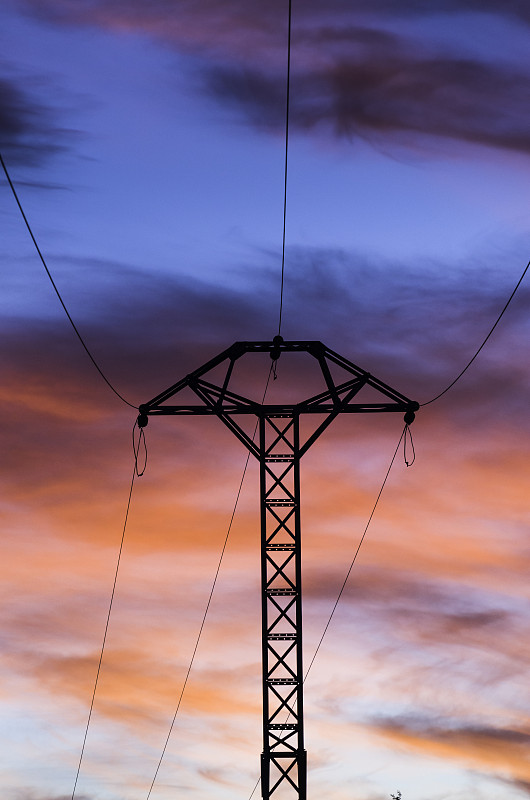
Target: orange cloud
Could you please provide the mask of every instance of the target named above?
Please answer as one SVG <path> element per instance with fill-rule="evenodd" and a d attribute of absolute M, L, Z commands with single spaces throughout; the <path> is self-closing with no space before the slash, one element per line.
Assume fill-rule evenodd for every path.
<path fill-rule="evenodd" d="M 419 733 L 404 728 L 382 725 L 376 729 L 379 734 L 401 746 L 415 750 L 424 755 L 434 756 L 445 760 L 459 762 L 468 768 L 477 769 L 494 777 L 515 783 L 528 782 L 530 778 L 530 764 L 528 760 L 528 749 L 530 738 L 528 732 L 515 730 L 479 728 L 466 730 L 457 728 L 453 731 L 423 731 Z"/>

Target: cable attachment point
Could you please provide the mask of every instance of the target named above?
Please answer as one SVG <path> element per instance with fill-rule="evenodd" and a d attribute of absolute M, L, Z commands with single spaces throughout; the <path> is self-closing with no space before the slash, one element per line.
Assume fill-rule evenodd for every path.
<path fill-rule="evenodd" d="M 277 378 L 277 361 L 281 354 L 281 346 L 284 341 L 283 337 L 279 334 L 274 337 L 273 342 L 273 347 L 270 352 L 270 356 L 273 362 L 272 367 L 273 377 L 275 381 Z"/>
<path fill-rule="evenodd" d="M 414 402 L 411 403 L 404 416 L 404 421 L 407 426 L 411 425 L 415 419 L 415 412 L 420 409 L 419 403 Z"/>
<path fill-rule="evenodd" d="M 270 356 L 273 361 L 277 361 L 281 354 L 280 346 L 283 344 L 284 340 L 281 335 L 276 335 L 272 341 L 273 347 L 270 352 Z"/>
<path fill-rule="evenodd" d="M 148 423 L 148 417 L 146 407 L 145 405 L 139 405 L 139 414 L 137 419 L 137 423 L 139 428 L 145 428 Z"/>

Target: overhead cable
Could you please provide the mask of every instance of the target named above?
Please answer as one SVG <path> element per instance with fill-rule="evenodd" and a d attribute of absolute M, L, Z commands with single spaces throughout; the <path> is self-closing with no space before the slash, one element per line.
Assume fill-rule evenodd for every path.
<path fill-rule="evenodd" d="M 159 772 L 162 762 L 166 752 L 188 682 L 210 607 L 233 524 L 248 466 L 251 453 L 248 451 L 242 475 L 237 492 L 225 538 L 221 550 L 211 588 L 190 661 L 178 700 L 176 709 L 170 725 L 169 731 L 166 738 L 146 799 L 149 800 Z M 268 375 L 263 395 L 262 402 L 264 402 L 268 389 L 271 377 L 273 373 L 273 365 L 271 365 Z M 255 438 L 258 426 L 257 420 L 252 437 L 252 441 Z"/>
<path fill-rule="evenodd" d="M 39 247 L 31 227 L 22 206 L 19 198 L 9 174 L 3 158 L 0 152 L 0 162 L 16 202 L 39 257 L 55 292 L 64 311 L 77 337 L 96 370 L 114 394 L 127 405 L 133 408 L 138 408 L 124 398 L 115 388 L 103 372 L 90 351 L 72 318 L 65 304 Z"/>
<path fill-rule="evenodd" d="M 137 459 L 135 455 L 135 461 L 130 486 L 123 527 L 116 566 L 113 584 L 101 648 L 91 701 L 78 765 L 71 797 L 71 800 L 74 800 L 87 740 L 95 699 L 103 658 L 109 626 L 116 588 L 120 564 L 131 502 L 135 478 L 137 474 Z"/>
<path fill-rule="evenodd" d="M 212 600 L 233 523 L 241 492 L 249 463 L 250 455 L 250 450 L 247 455 L 243 471 L 225 538 L 222 546 L 210 592 L 190 661 L 178 700 L 177 705 L 155 772 L 146 799 L 149 800 L 168 746 L 169 742 L 177 717 L 194 662 Z"/>
<path fill-rule="evenodd" d="M 401 444 L 406 434 L 408 426 L 405 425 L 395 449 L 381 486 L 363 532 L 341 587 L 322 634 L 305 675 L 304 682 L 306 681 L 318 653 L 344 591 L 348 580 L 363 543 L 378 505 Z"/>
<path fill-rule="evenodd" d="M 491 336 L 503 316 L 516 293 L 526 274 L 530 266 L 530 260 L 526 266 L 520 278 L 503 308 L 492 327 L 480 346 L 464 368 L 448 386 L 436 396 L 430 400 L 420 404 L 421 407 L 431 404 L 440 398 L 450 390 L 460 379 L 475 360 Z"/>
<path fill-rule="evenodd" d="M 281 274 L 280 303 L 279 316 L 278 335 L 282 334 L 281 333 L 282 318 L 283 306 L 284 274 L 285 258 L 286 227 L 287 193 L 288 157 L 289 127 L 290 93 L 290 71 L 291 49 L 291 0 L 289 0 L 288 15 L 288 35 L 287 58 L 286 97 L 285 148 L 284 187 L 283 224 L 282 251 Z"/>

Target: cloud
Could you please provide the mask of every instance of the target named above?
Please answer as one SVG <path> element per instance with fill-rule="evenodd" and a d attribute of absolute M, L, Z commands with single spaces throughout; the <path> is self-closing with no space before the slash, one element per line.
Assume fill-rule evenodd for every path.
<path fill-rule="evenodd" d="M 528 730 L 499 726 L 477 725 L 466 725 L 459 722 L 450 727 L 445 727 L 438 721 L 431 725 L 428 720 L 398 718 L 376 723 L 375 727 L 378 732 L 407 746 L 420 750 L 425 754 L 458 761 L 502 779 L 508 774 L 511 785 L 523 788 L 530 778 L 530 769 L 527 757 L 530 735 Z"/>
<path fill-rule="evenodd" d="M 188 40 L 192 46 L 202 39 L 210 43 L 217 25 L 220 41 L 229 37 L 232 27 L 232 36 L 251 31 L 265 39 L 284 37 L 285 31 L 278 20 L 286 21 L 286 10 L 283 3 L 273 0 L 265 6 L 257 0 L 229 0 L 221 7 L 213 0 L 202 0 L 192 5 L 185 0 L 154 0 L 147 6 L 140 0 L 89 0 L 72 5 L 65 0 L 22 0 L 23 5 L 36 15 L 57 23 L 101 25 L 123 31 L 138 30 L 154 35 L 174 38 L 175 42 Z M 511 17 L 530 23 L 530 12 L 526 3 L 518 0 L 434 0 L 427 6 L 419 0 L 404 0 L 398 4 L 391 0 L 381 0 L 375 9 L 371 0 L 359 0 L 353 9 L 348 0 L 331 0 L 324 8 L 318 0 L 308 0 L 304 5 L 293 10 L 295 21 L 303 30 L 321 27 L 328 30 L 342 31 L 346 24 L 360 16 L 364 19 L 390 19 L 402 16 L 425 18 L 442 14 L 457 15 L 466 13 L 491 14 L 500 17 Z"/>
<path fill-rule="evenodd" d="M 455 14 L 469 12 L 475 12 L 479 14 L 492 14 L 500 16 L 511 16 L 519 20 L 530 23 L 530 11 L 526 3 L 519 0 L 509 0 L 505 3 L 500 0 L 435 0 L 426 7 L 420 0 L 405 0 L 397 5 L 391 0 L 384 0 L 378 5 L 383 9 L 394 14 L 415 15 L 424 16 L 440 14 Z M 360 3 L 361 8 L 370 9 L 370 4 L 369 0 Z"/>
<path fill-rule="evenodd" d="M 288 251 L 289 270 L 286 276 L 284 332 L 285 338 L 318 339 L 401 390 L 410 392 L 404 384 L 415 374 L 417 385 L 445 374 L 450 378 L 463 364 L 463 348 L 471 355 L 490 328 L 510 292 L 517 273 L 508 279 L 496 260 L 480 258 L 456 265 L 437 263 L 412 265 L 399 262 L 374 263 L 355 253 L 331 249 L 299 247 Z M 137 403 L 160 390 L 160 382 L 172 383 L 238 339 L 269 339 L 277 324 L 277 274 L 271 267 L 277 254 L 261 253 L 251 268 L 256 287 L 247 288 L 244 280 L 234 289 L 185 277 L 167 276 L 102 260 L 54 260 L 55 277 L 83 335 L 105 372 Z M 83 369 L 77 344 L 58 306 L 55 320 L 8 320 L 12 343 L 7 357 L 15 373 L 18 357 L 39 372 L 44 357 L 48 370 L 60 350 L 63 375 Z M 523 284 L 498 330 L 467 379 L 491 356 L 506 329 L 523 327 L 530 290 Z M 510 354 L 503 352 L 502 362 L 495 365 L 503 384 L 511 379 L 504 360 Z M 46 336 L 48 351 L 32 356 L 33 344 Z M 79 377 L 72 377 L 70 391 L 77 391 Z M 248 264 L 240 264 L 241 277 L 250 269 Z M 400 386 L 395 383 L 399 371 L 403 375 Z M 75 347 L 67 348 L 68 341 L 75 342 Z"/>
<path fill-rule="evenodd" d="M 24 788 L 15 790 L 9 794 L 9 800 L 71 800 L 71 794 L 65 795 L 50 794 L 46 793 L 40 793 L 32 789 L 22 789 Z M 93 800 L 92 796 L 84 794 L 76 794 L 77 800 Z"/>
<path fill-rule="evenodd" d="M 514 788 L 518 789 L 530 797 L 530 780 L 514 780 L 512 781 L 506 781 L 506 784 Z"/>
<path fill-rule="evenodd" d="M 290 125 L 306 132 L 323 125 L 340 138 L 369 140 L 377 144 L 394 143 L 401 146 L 419 147 L 425 136 L 529 153 L 530 149 L 528 98 L 530 91 L 530 78 L 516 69 L 503 68 L 469 59 L 441 55 L 436 57 L 393 44 L 353 58 L 341 58 L 317 71 L 294 75 L 291 96 Z M 241 109 L 254 126 L 267 130 L 281 131 L 285 123 L 285 82 L 259 69 L 242 69 L 221 66 L 205 72 L 207 88 L 212 95 Z"/>
<path fill-rule="evenodd" d="M 58 128 L 54 122 L 55 112 L 34 98 L 31 92 L 22 87 L 22 79 L 7 78 L 0 78 L 0 150 L 8 167 L 12 164 L 22 164 L 34 167 L 41 164 L 50 157 L 65 148 L 65 131 Z M 48 188 L 46 183 L 43 188 Z M 36 184 L 41 188 L 42 184 Z"/>
<path fill-rule="evenodd" d="M 440 656 L 452 651 L 455 664 L 465 656 L 470 664 L 481 662 L 482 679 L 485 684 L 489 675 L 492 685 L 522 673 L 530 661 L 530 654 L 517 644 L 526 625 L 524 603 L 516 588 L 524 584 L 524 568 L 512 570 L 512 594 L 506 595 L 502 586 L 482 586 L 471 566 L 459 582 L 454 582 L 441 564 L 438 573 L 430 573 L 410 559 L 407 567 L 399 559 L 399 554 L 391 550 L 386 561 L 387 539 L 380 533 L 383 521 L 379 518 L 373 531 L 348 579 L 335 624 L 345 628 L 355 625 L 364 638 L 372 636 L 372 629 L 378 631 L 377 638 L 398 646 L 406 643 L 424 652 L 429 648 Z M 304 592 L 308 602 L 314 603 L 315 607 L 331 609 L 346 574 L 349 561 L 345 556 L 346 544 L 343 536 L 340 557 L 329 555 L 325 569 L 319 567 L 319 561 L 310 548 L 306 557 Z M 457 560 L 459 542 L 446 538 L 448 551 Z M 507 657 L 503 663 L 492 648 L 492 641 Z M 330 549 L 339 549 L 339 543 L 332 541 Z M 411 549 L 412 537 L 407 536 L 407 548 Z M 437 547 L 428 548 L 435 558 Z M 350 545 L 351 556 L 355 551 L 355 542 Z M 488 544 L 484 542 L 484 551 L 488 551 Z M 491 545 L 490 556 L 495 554 Z"/>
<path fill-rule="evenodd" d="M 509 596 L 516 596 L 528 559 L 514 533 L 518 518 L 523 527 L 526 503 L 524 419 L 513 421 L 524 386 L 517 373 L 518 349 L 505 346 L 500 339 L 485 350 L 465 391 L 475 404 L 466 414 L 451 400 L 433 416 L 418 414 L 419 471 L 393 474 L 353 579 L 347 590 L 339 620 L 377 619 L 380 630 L 408 648 L 462 648 L 466 639 L 490 653 L 492 636 L 502 643 L 507 662 L 491 668 L 490 677 L 497 681 L 527 658 L 512 641 L 518 638 L 518 616 L 495 595 L 510 579 Z M 97 623 L 104 611 L 132 467 L 130 431 L 136 414 L 119 403 L 100 380 L 61 316 L 46 320 L 19 318 L 3 321 L 5 391 L 2 397 L 5 440 L 2 461 L 6 530 L 13 533 L 4 559 L 13 595 L 27 598 L 4 625 L 10 636 L 27 633 L 27 641 L 50 641 L 61 649 L 68 640 L 98 641 Z M 413 379 L 420 388 L 423 370 L 436 383 L 461 355 L 463 344 L 490 326 L 492 308 L 502 307 L 499 276 L 485 271 L 469 292 L 463 290 L 468 273 L 428 272 L 396 265 L 375 266 L 343 252 L 301 250 L 294 253 L 289 291 L 297 296 L 298 311 L 291 317 L 286 305 L 286 328 L 325 342 L 405 393 Z M 86 341 L 113 382 L 135 402 L 146 401 L 238 339 L 268 338 L 275 331 L 276 285 L 265 255 L 260 267 L 260 292 L 231 290 L 198 281 L 168 278 L 106 262 L 86 264 L 92 280 L 69 280 L 62 263 L 58 278 Z M 226 531 L 246 453 L 218 421 L 151 421 L 147 430 L 150 459 L 147 473 L 136 485 L 122 574 L 129 582 L 118 587 L 125 608 L 141 613 L 125 586 L 140 586 L 147 597 L 172 583 L 163 563 L 171 552 L 186 576 L 179 587 L 164 594 L 169 607 L 199 606 Z M 305 586 L 309 607 L 325 610 L 335 600 L 354 545 L 364 527 L 398 434 L 378 425 L 376 431 L 351 421 L 328 432 L 304 466 L 304 513 L 310 522 L 306 536 Z M 232 555 L 258 559 L 256 505 L 257 484 L 253 483 L 240 511 Z M 74 695 L 93 666 L 92 647 L 89 656 L 76 654 L 46 671 L 75 679 Z M 291 378 L 307 386 L 309 372 L 280 359 L 277 391 Z M 111 686 L 133 687 L 143 663 L 127 674 L 116 673 Z M 249 371 L 249 386 L 262 389 L 269 359 L 260 374 Z M 465 601 L 457 596 L 462 583 L 487 590 L 487 599 L 466 590 Z M 493 537 L 484 518 L 500 521 L 506 541 Z M 494 376 L 500 383 L 492 399 L 491 353 L 501 364 Z M 163 627 L 166 612 L 163 604 L 146 606 Z M 203 693 L 200 697 L 222 712 L 224 699 Z M 248 585 L 238 577 L 231 590 L 239 601 Z M 523 311 L 515 309 L 509 325 L 524 325 Z M 507 413 L 504 429 L 499 422 L 499 402 Z M 338 309 L 332 318 L 322 312 L 324 306 Z M 191 625 L 188 611 L 182 613 L 186 628 Z M 125 629 L 135 630 L 131 616 Z"/>
<path fill-rule="evenodd" d="M 129 619 L 127 623 L 118 609 L 113 618 L 113 625 L 121 624 L 121 635 L 126 630 L 132 647 L 126 650 L 111 646 L 117 634 L 111 630 L 98 683 L 94 714 L 115 721 L 124 726 L 152 731 L 157 730 L 169 723 L 179 700 L 193 647 L 191 628 L 196 627 L 194 619 L 191 625 L 180 616 L 178 628 L 180 633 L 177 645 L 173 644 L 175 621 L 162 633 Z M 259 714 L 259 666 L 238 662 L 241 646 L 233 647 L 231 666 L 223 667 L 215 656 L 231 628 L 226 625 L 224 631 L 215 630 L 201 646 L 201 652 L 183 695 L 181 715 L 213 716 L 228 722 L 231 717 L 250 715 L 257 718 Z M 99 660 L 99 652 L 95 651 L 88 655 L 61 654 L 60 646 L 46 654 L 27 645 L 25 651 L 10 651 L 10 662 L 19 675 L 32 678 L 35 685 L 65 702 L 69 698 L 75 698 L 82 713 L 92 693 Z M 245 627 L 238 624 L 238 633 Z M 132 635 L 131 623 L 137 635 Z M 73 638 L 69 643 L 73 650 Z"/>
<path fill-rule="evenodd" d="M 330 7 L 311 2 L 294 11 L 291 126 L 305 132 L 322 130 L 347 140 L 367 139 L 376 145 L 413 148 L 440 147 L 442 142 L 459 142 L 526 153 L 530 152 L 528 97 L 530 78 L 520 64 L 510 66 L 461 54 L 452 40 L 443 46 L 429 41 L 428 35 L 407 37 L 391 31 L 394 19 L 407 15 L 420 20 L 441 14 L 455 14 L 456 25 L 461 23 L 460 13 L 479 12 L 530 22 L 527 6 L 515 0 L 509 3 L 443 0 L 428 5 L 416 1 L 379 3 L 375 13 L 371 2 L 352 5 L 339 0 Z M 283 131 L 285 110 L 285 24 L 285 8 L 279 4 L 242 3 L 236 0 L 220 7 L 210 0 L 194 5 L 164 0 L 154 3 L 91 2 L 72 5 L 57 0 L 27 4 L 35 13 L 60 24 L 95 25 L 121 33 L 135 32 L 155 38 L 198 59 L 195 69 L 203 76 L 203 88 L 220 102 L 241 110 L 249 124 L 266 131 Z"/>
<path fill-rule="evenodd" d="M 408 396 L 424 401 L 448 384 L 471 356 L 504 303 L 506 287 L 499 288 L 499 278 L 482 271 L 481 280 L 464 290 L 461 274 L 407 268 L 400 264 L 377 267 L 348 254 L 300 249 L 291 255 L 284 316 L 286 338 L 317 338 Z M 111 382 L 133 403 L 145 402 L 237 340 L 268 339 L 275 330 L 277 301 L 274 289 L 275 280 L 265 256 L 255 271 L 261 291 L 231 290 L 193 280 L 157 276 L 103 261 L 86 264 L 91 280 L 83 281 L 75 264 L 76 284 L 72 284 L 62 266 L 56 278 L 87 345 Z M 47 319 L 4 319 L 2 329 L 9 346 L 4 349 L 2 403 L 11 423 L 5 428 L 4 479 L 11 496 L 56 504 L 62 495 L 62 511 L 67 512 L 69 495 L 78 503 L 85 480 L 104 497 L 109 487 L 117 487 L 111 472 L 130 447 L 128 429 L 134 423 L 134 409 L 124 409 L 97 375 L 63 316 Z M 462 381 L 444 400 L 420 412 L 417 425 L 431 425 L 449 417 L 453 426 L 489 426 L 493 412 L 497 425 L 496 441 L 508 462 L 515 458 L 512 442 L 503 440 L 525 402 L 527 381 L 521 355 L 528 291 L 522 286 L 517 299 L 479 358 Z M 278 362 L 284 385 L 290 374 L 310 393 L 310 370 L 293 359 Z M 269 364 L 267 357 L 246 373 L 244 393 L 261 394 Z M 206 437 L 193 434 L 189 420 L 174 428 L 175 441 L 199 458 L 201 450 L 188 448 L 192 439 L 208 448 Z M 489 464 L 480 448 L 469 456 L 479 460 L 468 474 L 485 478 L 496 481 L 495 463 Z M 231 438 L 223 427 L 201 424 L 211 441 L 227 442 Z M 171 459 L 168 441 L 159 442 L 159 458 Z M 184 470 L 179 478 L 183 491 L 193 488 Z M 330 430 L 324 439 L 336 444 L 343 434 Z M 107 469 L 101 471 L 101 449 L 109 452 Z M 77 479 L 72 464 L 84 465 Z M 147 428 L 150 439 L 155 435 L 156 424 Z M 289 297 L 297 297 L 291 314 Z M 331 318 L 324 309 L 337 309 Z M 516 485 L 512 500 L 519 503 Z M 526 425 L 522 414 L 517 426 Z"/>

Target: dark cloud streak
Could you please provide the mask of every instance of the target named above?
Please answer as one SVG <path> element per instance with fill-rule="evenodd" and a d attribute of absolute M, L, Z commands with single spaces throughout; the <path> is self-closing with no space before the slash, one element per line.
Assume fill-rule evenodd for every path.
<path fill-rule="evenodd" d="M 496 726 L 466 724 L 447 724 L 450 720 L 445 721 L 437 719 L 431 719 L 417 715 L 397 716 L 391 719 L 380 721 L 381 726 L 390 729 L 415 732 L 421 732 L 422 736 L 440 741 L 453 738 L 466 738 L 481 742 L 490 742 L 509 743 L 515 746 L 528 746 L 530 742 L 530 732 L 526 730 Z"/>
<path fill-rule="evenodd" d="M 398 4 L 391 0 L 384 0 L 378 4 L 378 9 L 394 15 L 413 15 L 424 16 L 440 14 L 458 14 L 467 12 L 481 14 L 491 14 L 510 17 L 530 24 L 530 6 L 523 0 L 508 0 L 504 3 L 497 0 L 432 0 L 427 5 L 421 0 L 404 0 Z M 365 0 L 359 4 L 362 9 L 370 10 L 370 0 Z"/>
<path fill-rule="evenodd" d="M 461 55 L 450 40 L 444 46 L 390 32 L 393 19 L 404 15 L 421 19 L 443 14 L 458 16 L 467 11 L 530 22 L 529 5 L 521 2 L 500 3 L 495 0 L 442 0 L 426 5 L 416 0 L 378 3 L 375 13 L 371 2 L 348 4 L 338 0 L 324 9 L 312 1 L 295 13 L 293 46 L 292 125 L 306 132 L 325 126 L 335 136 L 348 139 L 367 138 L 374 143 L 415 148 L 423 146 L 425 137 L 463 142 L 525 153 L 530 153 L 530 79 L 521 63 L 514 67 Z M 283 7 L 233 1 L 220 8 L 209 0 L 203 0 L 191 8 L 188 3 L 160 1 L 146 5 L 135 2 L 95 2 L 72 5 L 51 0 L 44 3 L 27 3 L 34 13 L 57 24 L 97 25 L 104 28 L 136 30 L 200 58 L 204 69 L 203 88 L 219 101 L 239 108 L 252 125 L 265 130 L 283 130 L 285 99 L 285 31 L 278 21 L 282 19 Z"/>
<path fill-rule="evenodd" d="M 278 0 L 264 4 L 257 0 L 228 0 L 220 7 L 216 0 L 200 0 L 192 5 L 186 0 L 153 0 L 147 5 L 141 0 L 87 0 L 73 4 L 64 0 L 23 0 L 23 4 L 35 15 L 57 23 L 94 24 L 108 24 L 119 19 L 128 18 L 131 24 L 151 28 L 156 21 L 173 19 L 174 15 L 187 27 L 194 18 L 198 26 L 200 18 L 204 20 L 203 29 L 208 29 L 208 17 L 211 16 L 218 21 L 229 18 L 245 23 L 248 27 L 269 31 L 278 30 L 278 26 L 271 23 L 285 13 L 285 5 Z M 530 23 L 530 6 L 523 0 L 432 0 L 427 4 L 421 0 L 379 0 L 375 9 L 373 0 L 356 0 L 354 15 L 368 14 L 392 18 L 405 16 L 421 18 L 440 15 L 456 15 L 464 13 L 491 14 L 500 17 L 508 17 Z M 347 0 L 330 0 L 324 8 L 320 0 L 308 0 L 295 11 L 298 19 L 313 21 L 326 17 L 335 18 L 339 28 L 352 14 L 352 3 Z M 223 25 L 218 25 L 221 31 L 225 29 Z"/>
<path fill-rule="evenodd" d="M 53 122 L 54 112 L 33 98 L 29 92 L 22 88 L 19 80 L 3 78 L 0 81 L 0 150 L 9 164 L 21 164 L 33 167 L 40 165 L 52 156 L 65 149 L 65 132 L 60 130 Z"/>
<path fill-rule="evenodd" d="M 376 11 L 372 2 L 350 4 L 337 0 L 324 8 L 311 1 L 295 12 L 293 44 L 292 124 L 306 133 L 323 127 L 337 137 L 349 139 L 368 138 L 372 143 L 416 148 L 425 146 L 425 138 L 455 141 L 519 152 L 530 153 L 530 79 L 522 63 L 513 66 L 460 54 L 455 43 L 448 40 L 444 46 L 413 34 L 409 38 L 391 31 L 394 20 L 405 15 L 422 20 L 442 14 L 453 15 L 457 24 L 461 13 L 491 14 L 502 20 L 516 18 L 530 23 L 530 8 L 527 3 L 468 0 L 438 0 L 427 5 L 418 1 L 377 3 Z M 235 0 L 221 6 L 208 0 L 193 4 L 163 0 L 148 4 L 115 0 L 75 4 L 50 0 L 26 5 L 35 14 L 56 24 L 95 25 L 106 29 L 135 31 L 162 41 L 176 49 L 201 59 L 204 90 L 219 101 L 237 107 L 252 125 L 265 130 L 283 130 L 285 99 L 285 29 L 278 21 L 286 19 L 282 4 L 243 3 Z"/>
<path fill-rule="evenodd" d="M 299 250 L 290 258 L 289 295 L 296 298 L 295 311 L 287 301 L 285 338 L 318 339 L 410 397 L 423 401 L 447 384 L 462 367 L 464 342 L 470 355 L 487 330 L 502 304 L 497 284 L 484 279 L 479 290 L 464 292 L 461 284 L 450 279 L 407 272 L 399 265 L 379 269 L 342 252 Z M 238 340 L 268 339 L 276 332 L 276 278 L 265 261 L 255 268 L 261 291 L 238 292 L 188 278 L 172 278 L 95 260 L 84 265 L 91 275 L 84 281 L 79 263 L 72 268 L 73 284 L 61 270 L 56 276 L 75 321 L 96 359 L 116 387 L 135 403 L 143 403 Z M 59 487 L 74 454 L 81 459 L 87 429 L 92 431 L 93 443 L 108 440 L 123 409 L 100 380 L 58 309 L 56 316 L 46 320 L 22 317 L 3 320 L 1 328 L 6 344 L 2 354 L 5 424 L 3 484 L 10 493 L 48 481 L 53 474 Z M 497 430 L 505 417 L 508 428 L 517 417 L 519 433 L 526 426 L 527 380 L 515 345 L 506 350 L 500 329 L 460 386 L 452 391 L 434 413 L 467 430 L 471 420 L 475 431 L 490 430 L 493 417 Z M 262 389 L 261 361 L 248 375 L 248 394 Z M 82 455 L 93 481 L 99 481 L 96 448 Z M 446 632 L 459 632 L 468 619 L 457 617 L 444 620 Z M 520 302 L 502 326 L 522 325 L 517 312 Z M 309 377 L 301 364 L 295 364 L 296 376 L 302 387 Z M 491 353 L 497 354 L 492 375 Z"/>
<path fill-rule="evenodd" d="M 32 789 L 19 789 L 14 791 L 16 792 L 10 794 L 10 800 L 71 800 L 71 795 L 44 794 L 38 793 Z M 77 800 L 92 800 L 92 797 L 85 794 L 76 795 Z"/>
<path fill-rule="evenodd" d="M 367 139 L 377 144 L 386 140 L 402 146 L 417 147 L 425 136 L 451 140 L 528 153 L 530 149 L 530 79 L 522 73 L 463 58 L 418 56 L 396 49 L 392 52 L 385 48 L 385 53 L 362 54 L 359 58 L 342 59 L 317 71 L 300 74 L 293 79 L 291 121 L 294 128 L 307 132 L 322 126 L 330 128 L 338 138 Z M 222 103 L 228 102 L 242 111 L 253 125 L 264 130 L 280 131 L 283 123 L 284 81 L 260 70 L 219 66 L 205 72 L 206 89 Z"/>
<path fill-rule="evenodd" d="M 461 275 L 443 277 L 443 265 L 430 273 L 398 264 L 377 266 L 353 255 L 339 251 L 299 248 L 290 253 L 290 269 L 286 305 L 285 338 L 319 339 L 388 383 L 423 400 L 452 380 L 485 336 L 506 299 L 493 276 L 482 270 L 479 284 L 468 277 L 463 287 Z M 88 277 L 84 281 L 79 263 L 72 271 L 78 283 L 73 285 L 61 271 L 56 277 L 68 307 L 96 359 L 128 397 L 141 402 L 160 390 L 160 384 L 173 382 L 237 340 L 266 339 L 273 335 L 277 312 L 276 275 L 269 271 L 267 255 L 253 269 L 261 291 L 239 291 L 186 278 L 174 278 L 130 269 L 119 264 L 93 260 L 84 264 Z M 5 353 L 6 375 L 18 373 L 18 363 L 34 369 L 76 375 L 82 370 L 88 381 L 90 366 L 64 321 L 13 320 L 1 324 L 11 345 Z M 487 377 L 489 356 L 500 346 L 503 335 L 524 325 L 528 290 L 522 286 L 505 319 L 465 379 L 469 405 L 475 393 L 483 408 L 500 403 L 510 409 L 524 390 L 524 364 L 518 370 L 515 346 L 495 366 L 495 381 Z M 46 356 L 31 349 L 47 340 Z M 483 393 L 483 381 L 488 380 L 488 394 Z"/>

